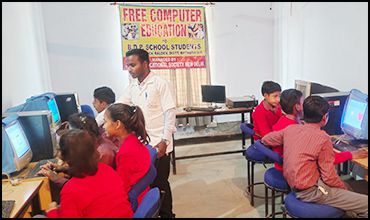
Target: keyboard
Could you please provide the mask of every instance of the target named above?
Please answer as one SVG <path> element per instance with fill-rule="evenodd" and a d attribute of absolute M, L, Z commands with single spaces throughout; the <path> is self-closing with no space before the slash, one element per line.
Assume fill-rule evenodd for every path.
<path fill-rule="evenodd" d="M 57 163 L 57 159 L 43 159 L 45 160 L 41 160 L 37 162 L 37 163 L 27 175 L 26 178 L 29 178 L 38 177 L 37 173 L 41 170 L 41 166 L 45 164 L 49 161 L 55 163 Z"/>
<path fill-rule="evenodd" d="M 2 218 L 9 218 L 10 216 L 10 214 L 15 204 L 15 200 L 2 200 Z"/>
<path fill-rule="evenodd" d="M 366 145 L 360 144 L 354 145 L 346 143 L 342 141 L 335 141 L 337 142 L 333 142 L 333 147 L 338 150 L 342 152 L 345 151 L 355 151 L 361 148 L 366 147 L 368 146 Z"/>
<path fill-rule="evenodd" d="M 202 111 L 211 112 L 215 110 L 217 108 L 213 107 L 185 107 L 184 110 L 188 112 L 193 111 Z"/>

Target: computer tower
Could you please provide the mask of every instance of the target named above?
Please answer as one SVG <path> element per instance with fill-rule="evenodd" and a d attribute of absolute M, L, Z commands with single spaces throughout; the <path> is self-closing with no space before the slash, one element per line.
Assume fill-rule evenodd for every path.
<path fill-rule="evenodd" d="M 343 132 L 340 125 L 343 111 L 345 104 L 346 101 L 349 95 L 349 92 L 335 92 L 331 93 L 328 93 L 314 94 L 322 97 L 326 100 L 327 100 L 330 106 L 329 113 L 329 119 L 327 123 L 322 129 L 326 131 L 329 135 L 338 135 L 343 134 Z"/>

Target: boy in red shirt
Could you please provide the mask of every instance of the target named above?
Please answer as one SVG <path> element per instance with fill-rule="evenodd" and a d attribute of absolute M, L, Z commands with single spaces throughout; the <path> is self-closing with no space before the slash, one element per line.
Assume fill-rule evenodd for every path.
<path fill-rule="evenodd" d="M 279 103 L 280 101 L 280 96 L 281 88 L 279 84 L 272 81 L 265 81 L 262 86 L 261 90 L 263 97 L 264 95 L 264 100 L 256 107 L 252 115 L 253 122 L 255 135 L 254 136 L 254 140 L 258 140 L 267 134 L 272 131 L 272 127 L 278 120 L 282 114 L 281 108 Z"/>
<path fill-rule="evenodd" d="M 282 92 L 280 98 L 280 102 L 281 108 L 284 113 L 280 118 L 276 124 L 272 126 L 272 131 L 278 131 L 283 129 L 290 125 L 295 124 L 300 124 L 300 120 L 303 115 L 303 105 L 304 99 L 303 94 L 299 90 L 293 89 L 287 89 Z M 359 150 L 352 152 L 349 151 L 336 153 L 335 152 L 335 156 L 334 165 L 338 164 L 348 160 L 367 157 L 367 152 L 363 150 Z M 272 149 L 280 155 L 283 156 L 283 146 Z M 275 168 L 280 171 L 284 168 L 279 164 L 275 162 Z"/>

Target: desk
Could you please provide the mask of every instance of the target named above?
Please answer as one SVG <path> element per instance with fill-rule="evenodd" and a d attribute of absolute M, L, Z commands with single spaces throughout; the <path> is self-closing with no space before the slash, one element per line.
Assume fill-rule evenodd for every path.
<path fill-rule="evenodd" d="M 40 208 L 41 210 L 45 210 L 49 207 L 48 206 L 52 201 L 50 184 L 49 179 L 46 177 L 42 176 L 31 178 L 26 179 L 27 174 L 34 168 L 37 163 L 38 162 L 31 162 L 27 167 L 20 171 L 20 173 L 13 177 L 23 179 L 22 181 L 28 181 L 26 182 L 33 181 L 40 181 L 41 179 L 42 183 L 41 186 L 39 190 Z"/>
<path fill-rule="evenodd" d="M 25 179 L 18 185 L 12 186 L 9 181 L 2 181 L 2 200 L 15 200 L 15 204 L 11 212 L 10 217 L 11 218 L 23 217 L 23 216 L 31 204 L 33 210 L 39 208 L 39 201 L 38 194 L 42 184 L 44 180 L 37 179 L 39 180 L 31 179 Z"/>
<path fill-rule="evenodd" d="M 360 166 L 366 170 L 367 173 L 368 171 L 368 157 L 360 159 L 352 159 L 351 161 L 356 164 Z M 368 174 L 366 173 L 365 177 L 364 178 L 367 182 L 368 180 Z M 330 136 L 334 139 L 338 137 L 339 136 L 334 135 L 332 136 Z M 335 152 L 341 152 L 335 148 L 333 148 Z"/>
<path fill-rule="evenodd" d="M 188 112 L 184 111 L 180 111 L 176 113 L 176 118 L 187 118 L 191 117 L 212 116 L 218 115 L 235 114 L 241 114 L 241 123 L 245 123 L 245 118 L 244 114 L 249 112 L 250 116 L 250 123 L 254 123 L 252 121 L 252 114 L 254 107 L 249 107 L 251 108 L 227 108 L 217 109 L 214 111 L 209 112 L 207 111 L 194 111 Z M 245 135 L 242 131 L 242 148 L 241 150 L 231 151 L 227 151 L 212 153 L 204 154 L 192 155 L 188 156 L 176 157 L 175 150 L 175 143 L 174 134 L 173 137 L 173 149 L 172 156 L 173 174 L 176 174 L 176 160 L 193 158 L 211 156 L 225 154 L 244 152 L 245 146 Z"/>

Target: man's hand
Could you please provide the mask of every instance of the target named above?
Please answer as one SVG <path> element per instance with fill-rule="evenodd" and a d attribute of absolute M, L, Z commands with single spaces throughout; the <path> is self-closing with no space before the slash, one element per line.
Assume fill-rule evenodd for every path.
<path fill-rule="evenodd" d="M 352 154 L 352 159 L 359 159 L 368 157 L 368 151 L 364 149 L 361 149 L 351 152 Z"/>
<path fill-rule="evenodd" d="M 163 141 L 160 142 L 156 145 L 153 147 L 158 149 L 157 154 L 157 158 L 159 158 L 165 155 L 166 153 L 167 146 L 165 142 Z"/>

